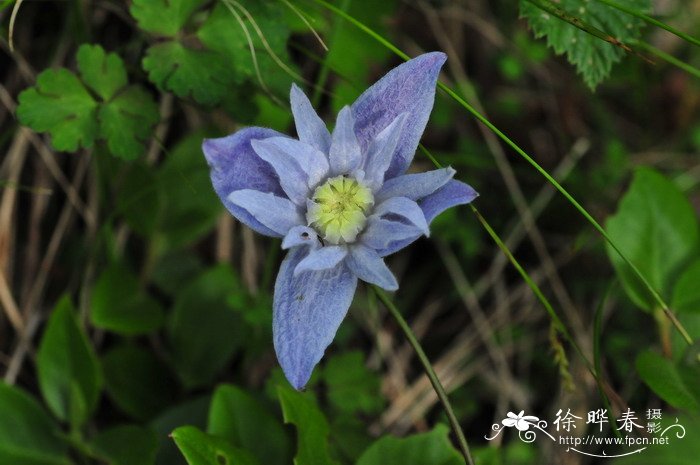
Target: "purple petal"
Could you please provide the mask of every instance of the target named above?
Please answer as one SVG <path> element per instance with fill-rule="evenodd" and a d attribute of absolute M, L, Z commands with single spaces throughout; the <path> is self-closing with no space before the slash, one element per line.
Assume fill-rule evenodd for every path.
<path fill-rule="evenodd" d="M 362 160 L 360 147 L 354 129 L 354 119 L 350 107 L 345 107 L 338 113 L 336 125 L 333 132 L 329 156 L 331 171 L 334 175 L 350 173 L 360 167 Z"/>
<path fill-rule="evenodd" d="M 364 281 L 390 291 L 398 290 L 398 284 L 393 274 L 386 265 L 383 260 L 374 249 L 358 244 L 350 247 L 350 252 L 346 260 L 347 266 L 356 276 Z"/>
<path fill-rule="evenodd" d="M 366 156 L 365 167 L 365 178 L 369 185 L 374 189 L 382 186 L 384 180 L 384 176 L 392 160 L 400 139 L 408 113 L 402 113 L 386 128 L 379 133 L 375 139 L 371 142 Z"/>
<path fill-rule="evenodd" d="M 233 192 L 227 198 L 228 201 L 244 210 L 254 217 L 258 222 L 273 232 L 275 237 L 284 237 L 293 227 L 304 223 L 304 218 L 292 201 L 282 197 L 278 197 L 271 193 L 265 193 L 254 190 L 246 189 Z"/>
<path fill-rule="evenodd" d="M 222 138 L 203 140 L 202 149 L 211 170 L 210 174 L 213 186 L 221 201 L 234 217 L 252 229 L 262 234 L 270 236 L 278 236 L 275 232 L 264 226 L 245 210 L 231 203 L 227 198 L 231 193 L 238 190 L 249 189 L 265 192 L 270 192 L 279 196 L 284 196 L 276 174 L 270 165 L 258 157 L 250 145 L 250 140 L 281 136 L 279 132 L 264 128 L 253 127 L 243 129 L 229 136 Z"/>
<path fill-rule="evenodd" d="M 375 195 L 375 201 L 379 202 L 392 197 L 406 197 L 412 200 L 419 200 L 431 194 L 446 184 L 455 175 L 455 170 L 450 167 L 421 173 L 401 175 L 386 181 L 383 186 Z"/>
<path fill-rule="evenodd" d="M 409 113 L 400 141 L 391 164 L 384 178 L 389 179 L 405 172 L 412 160 L 434 104 L 435 88 L 439 72 L 447 57 L 441 51 L 424 54 L 396 67 L 363 93 L 352 105 L 353 114 L 355 118 L 355 131 L 362 149 L 366 150 L 373 139 L 401 113 Z"/>
<path fill-rule="evenodd" d="M 302 389 L 310 377 L 313 369 L 322 357 L 327 347 L 331 343 L 338 328 L 345 316 L 354 296 L 357 280 L 344 264 L 328 270 L 307 272 L 295 277 L 294 270 L 307 255 L 308 247 L 299 247 L 291 250 L 282 262 L 275 286 L 273 304 L 273 341 L 279 362 L 289 382 L 297 389 Z"/>
<path fill-rule="evenodd" d="M 385 220 L 375 216 L 371 216 L 368 221 L 368 225 L 360 238 L 361 243 L 376 250 L 381 250 L 387 248 L 392 243 L 398 241 L 402 241 L 410 238 L 414 240 L 424 232 L 415 226 L 396 221 Z"/>
<path fill-rule="evenodd" d="M 305 271 L 317 271 L 326 270 L 335 267 L 344 259 L 348 252 L 346 247 L 336 246 L 326 246 L 316 249 L 312 249 L 309 253 L 297 266 L 294 271 L 294 275 L 296 276 Z"/>
<path fill-rule="evenodd" d="M 470 186 L 457 180 L 450 180 L 447 184 L 432 194 L 421 200 L 419 204 L 425 215 L 426 220 L 430 223 L 438 215 L 447 209 L 454 206 L 462 204 L 468 204 L 476 198 L 479 194 Z"/>
<path fill-rule="evenodd" d="M 273 147 L 277 150 L 287 154 L 298 163 L 300 167 L 308 176 L 308 183 L 309 187 L 314 187 L 323 179 L 327 176 L 329 169 L 329 163 L 326 155 L 314 147 L 306 143 L 286 137 L 272 137 L 264 141 L 269 147 Z"/>
<path fill-rule="evenodd" d="M 404 197 L 393 197 L 382 202 L 374 209 L 374 214 L 378 216 L 388 215 L 392 216 L 397 215 L 406 219 L 421 230 L 427 237 L 429 234 L 428 223 L 424 214 L 418 204 L 414 201 Z"/>
<path fill-rule="evenodd" d="M 296 226 L 291 228 L 284 238 L 281 245 L 282 249 L 289 249 L 296 246 L 305 245 L 310 246 L 314 249 L 321 245 L 320 244 L 316 231 L 306 226 Z"/>
<path fill-rule="evenodd" d="M 331 140 L 331 136 L 324 123 L 314 110 L 309 100 L 302 90 L 293 83 L 290 94 L 291 107 L 294 118 L 299 140 L 316 148 L 325 154 L 329 151 Z"/>
<path fill-rule="evenodd" d="M 308 177 L 305 171 L 301 169 L 300 165 L 290 153 L 279 149 L 277 145 L 269 143 L 268 140 L 252 140 L 251 145 L 260 158 L 264 160 L 270 164 L 278 175 L 280 184 L 289 199 L 298 205 L 304 205 L 309 194 Z"/>

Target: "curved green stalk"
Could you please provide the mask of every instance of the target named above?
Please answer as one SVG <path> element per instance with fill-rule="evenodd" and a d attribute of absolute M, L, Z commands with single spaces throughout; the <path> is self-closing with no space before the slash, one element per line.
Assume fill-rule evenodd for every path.
<path fill-rule="evenodd" d="M 465 460 L 470 465 L 474 465 L 468 444 L 451 405 L 448 397 L 430 362 L 408 324 L 399 311 L 385 292 L 376 286 L 370 286 L 374 292 L 387 308 L 399 325 L 404 333 L 410 344 L 416 353 L 435 391 L 445 410 Z"/>
<path fill-rule="evenodd" d="M 613 241 L 604 229 L 567 190 L 558 182 L 528 154 L 485 117 L 448 86 L 438 82 L 439 87 L 483 124 L 530 164 L 534 168 L 564 196 L 579 212 L 601 235 L 610 245 L 613 249 L 630 267 L 643 284 L 648 290 L 689 346 L 693 344 L 693 340 L 677 319 L 673 317 L 668 305 L 635 264 L 630 261 Z M 311 0 L 328 9 L 342 17 L 373 38 L 403 59 L 407 61 L 410 57 L 390 42 L 356 19 L 343 11 L 323 0 Z"/>
<path fill-rule="evenodd" d="M 682 61 L 671 55 L 643 41 L 635 41 L 634 44 L 638 47 L 645 50 L 650 53 L 679 68 L 700 79 L 700 69 Z"/>
<path fill-rule="evenodd" d="M 612 0 L 596 0 L 613 8 L 619 10 L 632 16 L 634 16 L 650 24 L 665 30 L 697 46 L 700 46 L 700 40 L 675 28 L 652 17 L 633 9 Z"/>

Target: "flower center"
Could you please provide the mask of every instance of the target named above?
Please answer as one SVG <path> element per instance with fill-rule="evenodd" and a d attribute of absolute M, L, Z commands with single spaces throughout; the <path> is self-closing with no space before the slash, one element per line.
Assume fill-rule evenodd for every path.
<path fill-rule="evenodd" d="M 371 190 L 353 178 L 342 176 L 338 176 L 329 179 L 315 190 L 307 212 L 307 220 L 310 226 L 314 227 L 323 239 L 333 244 L 353 242 L 365 225 L 367 215 L 374 202 Z"/>

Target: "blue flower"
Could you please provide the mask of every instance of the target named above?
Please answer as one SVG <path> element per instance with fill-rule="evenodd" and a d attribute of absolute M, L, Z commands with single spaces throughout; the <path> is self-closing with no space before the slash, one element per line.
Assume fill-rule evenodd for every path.
<path fill-rule="evenodd" d="M 422 55 L 395 68 L 362 94 L 354 103 L 339 112 L 334 130 L 330 133 L 302 91 L 294 85 L 291 90 L 291 105 L 298 136 L 294 139 L 270 129 L 256 127 L 246 128 L 224 138 L 204 140 L 203 151 L 210 166 L 213 186 L 227 209 L 240 221 L 263 235 L 282 238 L 282 248 L 289 251 L 280 268 L 275 285 L 273 304 L 273 340 L 278 359 L 287 378 L 296 389 L 303 388 L 332 340 L 353 299 L 358 279 L 391 291 L 398 289 L 397 280 L 382 259 L 403 248 L 423 235 L 428 235 L 428 224 L 440 213 L 449 207 L 470 202 L 478 195 L 470 186 L 452 179 L 456 171 L 450 168 L 406 175 L 433 106 L 437 77 L 446 57 L 443 53 L 433 52 Z"/>

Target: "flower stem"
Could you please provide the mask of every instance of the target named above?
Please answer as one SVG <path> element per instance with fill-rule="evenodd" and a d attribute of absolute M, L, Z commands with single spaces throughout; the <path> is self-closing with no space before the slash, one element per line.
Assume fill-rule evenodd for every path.
<path fill-rule="evenodd" d="M 452 428 L 456 436 L 462 453 L 466 462 L 470 465 L 474 464 L 467 441 L 456 417 L 447 395 L 432 366 L 421 346 L 417 340 L 410 327 L 397 308 L 386 293 L 376 286 L 371 286 L 374 292 L 387 308 L 401 328 L 412 347 L 416 353 L 447 415 Z"/>

